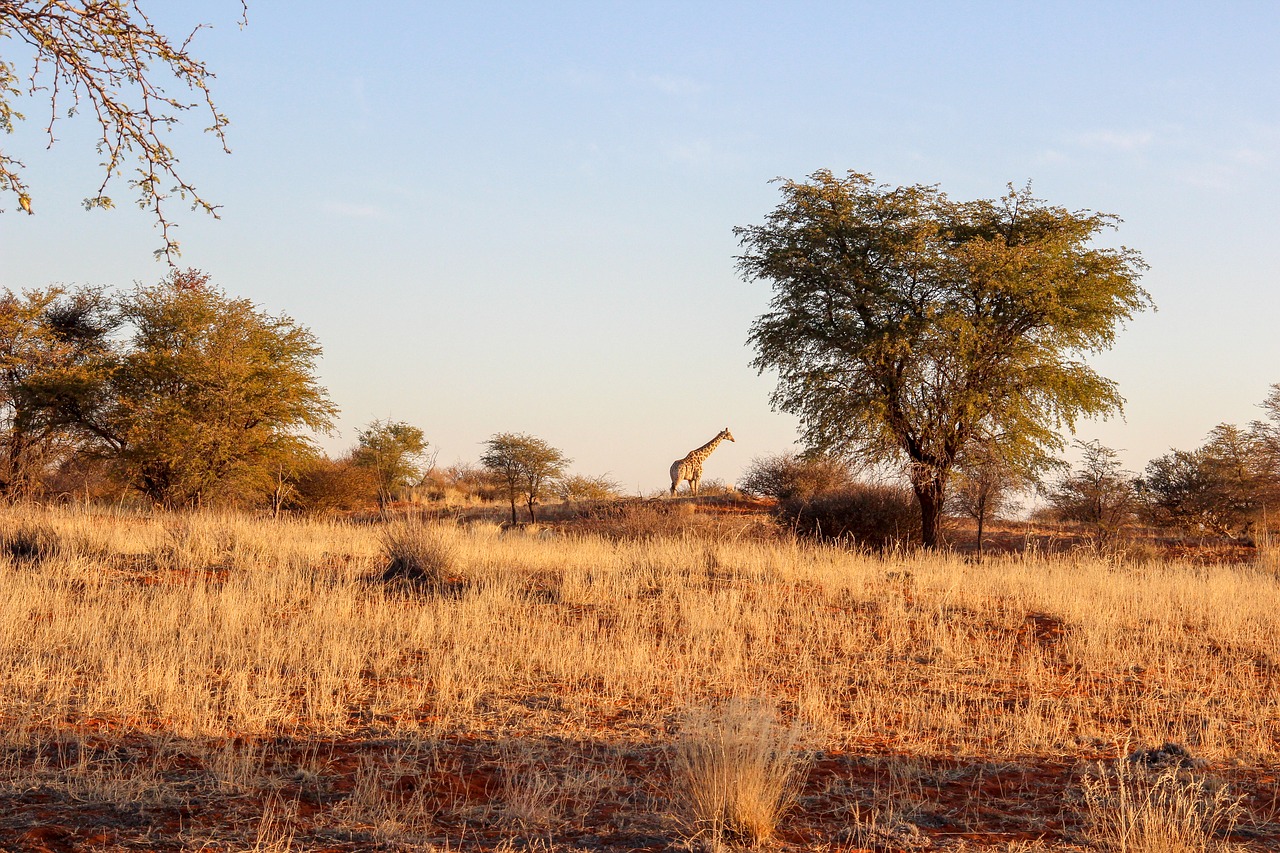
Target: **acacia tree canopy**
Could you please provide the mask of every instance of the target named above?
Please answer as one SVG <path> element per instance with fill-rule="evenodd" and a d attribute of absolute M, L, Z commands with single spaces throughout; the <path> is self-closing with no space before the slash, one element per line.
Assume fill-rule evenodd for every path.
<path fill-rule="evenodd" d="M 110 349 L 109 335 L 115 325 L 103 290 L 94 288 L 67 289 L 55 286 L 16 294 L 6 290 L 0 296 L 0 497 L 23 497 L 30 493 L 43 469 L 64 459 L 74 445 L 71 426 L 60 413 L 56 400 L 79 395 L 80 389 L 99 381 L 102 358 Z"/>
<path fill-rule="evenodd" d="M 54 143 L 56 122 L 77 112 L 87 112 L 98 125 L 98 151 L 104 158 L 102 183 L 85 201 L 86 208 L 109 208 L 115 206 L 107 187 L 130 162 L 134 173 L 128 184 L 138 192 L 138 206 L 149 211 L 162 232 L 163 245 L 156 254 L 172 262 L 179 249 L 165 205 L 174 194 L 217 218 L 217 206 L 206 200 L 178 171 L 178 159 L 162 134 L 186 112 L 198 108 L 206 113 L 207 131 L 214 134 L 224 151 L 228 151 L 225 133 L 228 121 L 214 103 L 209 87 L 214 75 L 191 51 L 192 40 L 202 24 L 178 40 L 158 30 L 138 0 L 71 0 L 56 3 L 43 0 L 0 0 L 0 41 L 7 46 L 0 61 L 0 130 L 11 133 L 15 122 L 26 118 L 14 105 L 23 95 L 48 97 L 49 109 L 45 132 L 50 146 Z M 21 209 L 33 214 L 31 191 L 22 176 L 22 162 L 0 149 L 0 191 L 14 194 Z M 188 99 L 169 91 L 175 84 L 193 94 Z M 242 0 L 242 24 L 247 8 Z"/>
<path fill-rule="evenodd" d="M 808 448 L 874 462 L 903 461 L 921 508 L 923 543 L 935 546 L 949 476 L 960 454 L 975 440 L 994 442 L 1004 459 L 1029 470 L 1046 463 L 1063 444 L 1058 431 L 1082 418 L 1118 412 L 1123 402 L 1114 383 L 1090 369 L 1083 357 L 1110 348 L 1118 325 L 1152 303 L 1138 281 L 1145 266 L 1138 251 L 1093 246 L 1095 236 L 1118 223 L 1113 216 L 1052 206 L 1021 189 L 996 200 L 953 202 L 934 186 L 889 187 L 854 171 L 841 178 L 824 169 L 801 181 L 781 181 L 782 200 L 761 225 L 734 228 L 743 250 L 737 265 L 745 280 L 767 280 L 774 286 L 770 309 L 753 323 L 748 340 L 756 349 L 754 368 L 778 371 L 773 407 L 798 415 Z"/>
<path fill-rule="evenodd" d="M 535 506 L 543 488 L 552 481 L 561 477 L 571 461 L 561 451 L 542 439 L 520 433 L 500 433 L 492 436 L 486 443 L 486 448 L 479 461 L 500 481 L 510 503 L 512 523 L 516 523 L 516 500 L 522 496 L 525 500 L 531 523 L 535 521 Z"/>
<path fill-rule="evenodd" d="M 313 334 L 286 316 L 271 316 L 246 299 L 230 297 L 210 285 L 206 274 L 192 270 L 173 272 L 156 286 L 138 288 L 120 299 L 118 312 L 122 324 L 132 331 L 132 339 L 115 354 L 92 406 L 82 406 L 80 425 L 122 469 L 128 480 L 158 505 L 193 506 L 221 493 L 235 494 L 268 487 L 279 463 L 309 448 L 305 430 L 329 430 L 336 409 L 317 380 L 315 362 L 321 350 Z"/>

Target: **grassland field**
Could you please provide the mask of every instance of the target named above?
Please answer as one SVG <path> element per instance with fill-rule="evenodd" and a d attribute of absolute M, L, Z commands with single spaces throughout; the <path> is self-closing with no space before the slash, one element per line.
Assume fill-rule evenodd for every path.
<path fill-rule="evenodd" d="M 792 539 L 750 512 L 671 529 L 583 524 L 507 530 L 490 521 L 276 519 L 230 514 L 144 514 L 89 508 L 0 508 L 0 849 L 20 851 L 706 850 L 742 847 L 782 850 L 1280 850 L 1280 580 L 1262 563 L 1103 555 L 1085 550 L 999 554 L 978 563 L 961 554 L 902 551 L 877 554 Z"/>

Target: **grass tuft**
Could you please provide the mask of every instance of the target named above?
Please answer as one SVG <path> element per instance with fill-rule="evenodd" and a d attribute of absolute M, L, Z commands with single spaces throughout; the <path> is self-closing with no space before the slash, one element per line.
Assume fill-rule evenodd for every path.
<path fill-rule="evenodd" d="M 1108 766 L 1100 763 L 1084 784 L 1088 840 L 1095 848 L 1113 853 L 1210 853 L 1235 849 L 1225 839 L 1242 815 L 1241 798 L 1231 795 L 1226 786 L 1199 774 L 1185 770 L 1181 761 L 1147 767 L 1143 762 L 1125 759 Z"/>
<path fill-rule="evenodd" d="M 675 803 L 680 820 L 693 837 L 702 839 L 716 846 L 724 842 L 760 844 L 772 838 L 783 815 L 793 803 L 805 766 L 795 753 L 798 731 L 778 724 L 774 710 L 765 703 L 733 700 L 715 711 L 701 711 L 690 718 L 683 735 L 671 748 L 670 763 Z"/>
<path fill-rule="evenodd" d="M 24 521 L 4 532 L 0 539 L 0 548 L 14 560 L 18 562 L 37 562 L 57 556 L 61 550 L 61 540 L 59 534 L 50 524 L 42 522 Z"/>
<path fill-rule="evenodd" d="M 387 562 L 380 579 L 385 584 L 410 587 L 418 591 L 438 593 L 465 584 L 465 578 L 461 576 L 459 552 L 456 542 L 456 531 L 441 525 L 405 523 L 388 527 L 382 538 L 382 549 Z"/>

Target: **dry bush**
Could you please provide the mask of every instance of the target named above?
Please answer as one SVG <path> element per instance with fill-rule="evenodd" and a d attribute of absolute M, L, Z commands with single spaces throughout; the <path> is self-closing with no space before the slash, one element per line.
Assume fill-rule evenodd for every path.
<path fill-rule="evenodd" d="M 671 746 L 670 763 L 674 804 L 683 826 L 694 837 L 704 838 L 714 845 L 722 841 L 760 843 L 773 837 L 781 817 L 792 806 L 804 771 L 804 762 L 796 755 L 797 728 L 779 725 L 774 710 L 765 703 L 733 700 L 715 710 L 696 713 L 687 720 L 681 737 Z"/>
<path fill-rule="evenodd" d="M 357 465 L 351 458 L 333 459 L 321 457 L 311 461 L 292 484 L 294 493 L 289 508 L 308 513 L 320 513 L 366 509 L 376 504 L 379 486 L 376 473 L 369 468 Z"/>
<path fill-rule="evenodd" d="M 1255 545 L 1254 564 L 1259 570 L 1273 575 L 1280 576 L 1280 536 L 1273 532 L 1265 521 L 1255 537 Z"/>
<path fill-rule="evenodd" d="M 828 457 L 807 458 L 791 453 L 755 457 L 745 470 L 738 486 L 747 494 L 773 498 L 781 501 L 808 500 L 818 495 L 843 490 L 855 485 L 850 467 L 842 461 Z"/>
<path fill-rule="evenodd" d="M 1231 795 L 1226 786 L 1173 764 L 1149 769 L 1139 762 L 1125 759 L 1107 765 L 1100 762 L 1083 783 L 1088 839 L 1095 848 L 1113 853 L 1206 853 L 1236 849 L 1225 839 L 1242 815 L 1241 798 Z"/>
<path fill-rule="evenodd" d="M 596 502 L 617 500 L 622 494 L 620 485 L 607 475 L 594 476 L 574 475 L 563 477 L 554 483 L 552 491 L 563 502 Z"/>
<path fill-rule="evenodd" d="M 54 557 L 62 550 L 61 538 L 57 530 L 47 522 L 22 519 L 0 532 L 0 550 L 13 560 L 21 562 L 35 562 Z"/>
<path fill-rule="evenodd" d="M 920 534 L 920 509 L 914 494 L 906 487 L 865 483 L 815 495 L 810 499 L 794 498 L 782 501 L 778 504 L 778 516 L 781 523 L 802 535 L 838 541 L 844 541 L 879 550 L 918 541 Z"/>
<path fill-rule="evenodd" d="M 444 525 L 409 522 L 398 522 L 386 528 L 382 535 L 383 550 L 387 563 L 380 576 L 382 583 L 404 585 L 426 592 L 441 592 L 464 581 L 456 540 L 457 531 Z"/>

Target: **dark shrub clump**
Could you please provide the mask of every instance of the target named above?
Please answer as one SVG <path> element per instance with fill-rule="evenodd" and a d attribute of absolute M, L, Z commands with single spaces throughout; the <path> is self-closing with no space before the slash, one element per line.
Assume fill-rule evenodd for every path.
<path fill-rule="evenodd" d="M 847 542 L 879 550 L 894 546 L 918 542 L 920 535 L 920 513 L 914 494 L 906 487 L 863 483 L 817 494 L 808 498 L 794 497 L 780 501 L 777 508 L 778 520 L 801 535 Z"/>

